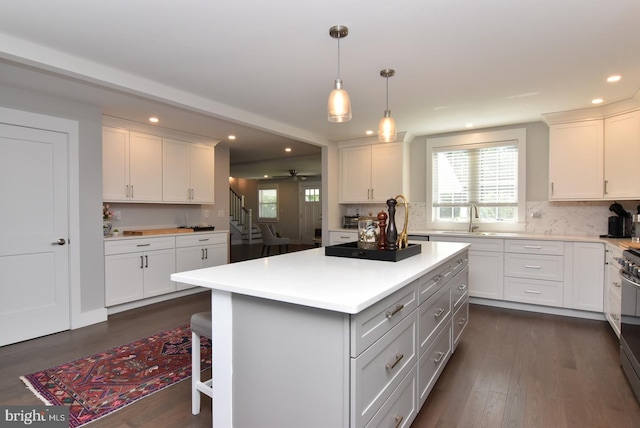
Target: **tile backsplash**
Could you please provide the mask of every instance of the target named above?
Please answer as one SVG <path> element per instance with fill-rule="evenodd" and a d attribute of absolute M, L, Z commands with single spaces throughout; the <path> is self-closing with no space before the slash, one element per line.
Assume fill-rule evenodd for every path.
<path fill-rule="evenodd" d="M 575 235 L 597 236 L 608 234 L 608 216 L 616 215 L 608 209 L 614 201 L 570 202 L 526 201 L 526 220 L 525 233 L 540 234 Z M 409 209 L 408 230 L 412 231 L 427 230 L 427 212 L 426 203 L 409 203 Z M 374 216 L 381 211 L 387 211 L 387 205 L 349 205 L 347 209 L 346 215 L 367 215 L 371 212 Z M 627 211 L 633 214 L 637 212 L 640 201 L 618 201 Z M 404 223 L 404 207 L 399 203 L 396 214 L 396 223 L 400 229 Z M 534 217 L 534 213 L 540 216 Z"/>

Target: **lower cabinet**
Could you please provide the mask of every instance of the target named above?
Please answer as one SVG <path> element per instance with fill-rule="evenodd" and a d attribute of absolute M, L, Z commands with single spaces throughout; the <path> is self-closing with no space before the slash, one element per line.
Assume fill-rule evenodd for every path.
<path fill-rule="evenodd" d="M 111 306 L 168 293 L 175 291 L 175 283 L 170 280 L 170 275 L 175 272 L 175 240 L 172 236 L 165 238 L 150 238 L 105 242 L 105 306 Z"/>
<path fill-rule="evenodd" d="M 199 235 L 176 236 L 176 271 L 180 272 L 222 265 L 227 263 L 228 256 L 228 252 L 226 235 L 220 234 L 197 234 Z M 180 290 L 195 287 L 187 284 L 177 283 L 175 289 Z"/>
<path fill-rule="evenodd" d="M 461 337 L 468 322 L 468 254 L 464 255 L 436 269 L 360 313 L 351 317 L 351 362 L 350 366 L 351 412 L 350 426 L 354 428 L 385 427 L 409 427 L 438 379 Z"/>
<path fill-rule="evenodd" d="M 183 284 L 177 284 L 170 280 L 170 275 L 176 272 L 203 268 L 228 263 L 227 233 L 211 233 L 209 234 L 191 234 L 183 236 L 170 236 L 139 238 L 110 239 L 104 242 L 105 258 L 105 306 L 109 307 L 179 291 L 191 287 Z"/>

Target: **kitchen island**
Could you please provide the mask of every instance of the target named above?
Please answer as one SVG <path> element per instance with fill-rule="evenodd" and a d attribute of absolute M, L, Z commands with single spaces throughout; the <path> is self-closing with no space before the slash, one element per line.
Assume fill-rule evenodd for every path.
<path fill-rule="evenodd" d="M 390 418 L 394 426 L 409 426 L 450 356 L 467 322 L 467 243 L 423 242 L 420 254 L 398 262 L 389 262 L 324 256 L 324 247 L 232 264 L 172 274 L 171 280 L 211 289 L 213 332 L 213 427 L 352 427 L 375 426 Z M 456 328 L 453 321 L 457 313 L 459 317 Z"/>

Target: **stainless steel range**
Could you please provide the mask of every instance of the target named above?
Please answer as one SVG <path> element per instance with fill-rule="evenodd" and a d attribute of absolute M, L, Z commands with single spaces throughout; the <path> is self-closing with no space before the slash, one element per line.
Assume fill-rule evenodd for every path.
<path fill-rule="evenodd" d="M 624 372 L 628 379 L 635 393 L 636 397 L 640 400 L 640 254 L 639 250 L 635 250 L 630 249 L 624 251 L 622 260 L 620 260 L 622 281 L 621 306 L 620 362 Z"/>

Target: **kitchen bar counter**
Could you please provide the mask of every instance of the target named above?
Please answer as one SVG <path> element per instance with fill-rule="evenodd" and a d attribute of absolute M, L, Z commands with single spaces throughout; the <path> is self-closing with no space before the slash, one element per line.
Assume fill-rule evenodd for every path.
<path fill-rule="evenodd" d="M 444 275 L 445 269 L 450 272 L 453 265 L 466 267 L 466 252 L 469 244 L 424 242 L 421 253 L 398 262 L 392 262 L 325 256 L 324 247 L 215 267 L 172 274 L 171 280 L 212 289 L 213 395 L 213 426 L 217 428 L 270 426 L 287 427 L 322 426 L 359 428 L 361 416 L 354 413 L 353 394 L 361 378 L 357 373 L 354 352 L 360 345 L 353 333 L 353 324 L 362 311 L 377 309 L 376 303 L 385 306 L 381 319 L 366 317 L 365 331 L 374 331 L 396 319 L 401 321 L 378 342 L 393 341 L 387 346 L 394 347 L 393 335 L 400 334 L 405 338 L 413 338 L 416 333 L 417 307 L 417 284 L 428 279 L 447 284 L 452 275 Z M 415 373 L 417 365 L 415 339 L 411 339 L 414 344 L 406 358 L 397 357 L 402 373 Z M 407 375 L 392 377 L 393 370 L 387 370 L 388 391 L 399 390 L 401 378 L 412 379 Z M 397 302 L 408 299 L 406 308 Z M 406 326 L 412 326 L 414 333 L 409 334 Z M 380 354 L 385 361 L 393 356 Z M 416 403 L 414 390 L 412 402 Z"/>

